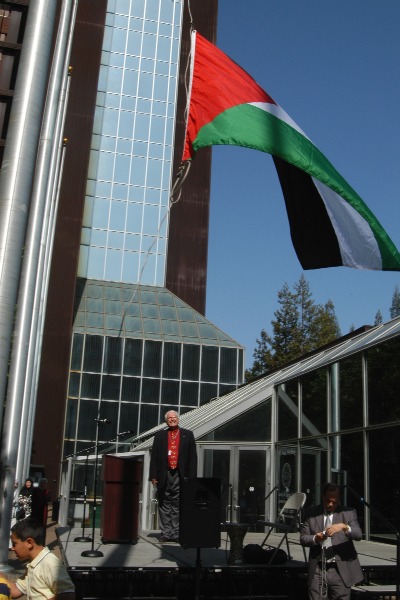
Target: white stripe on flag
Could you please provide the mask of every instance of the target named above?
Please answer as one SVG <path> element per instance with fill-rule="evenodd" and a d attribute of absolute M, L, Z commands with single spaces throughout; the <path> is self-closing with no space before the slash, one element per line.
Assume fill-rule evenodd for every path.
<path fill-rule="evenodd" d="M 312 179 L 325 205 L 337 237 L 344 265 L 353 268 L 366 268 L 382 270 L 382 261 L 379 247 L 372 231 L 367 221 L 345 200 L 338 194 L 330 188 L 315 178 Z M 368 262 L 366 251 L 368 247 Z"/>

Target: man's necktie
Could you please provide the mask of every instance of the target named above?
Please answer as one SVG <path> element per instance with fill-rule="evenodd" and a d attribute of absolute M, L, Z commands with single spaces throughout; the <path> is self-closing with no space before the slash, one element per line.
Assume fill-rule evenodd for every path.
<path fill-rule="evenodd" d="M 333 519 L 332 513 L 328 513 L 325 517 L 324 530 L 326 530 L 331 524 L 332 526 L 332 517 Z M 326 549 L 332 546 L 332 541 L 331 537 L 328 537 L 323 541 L 322 546 L 325 550 Z"/>

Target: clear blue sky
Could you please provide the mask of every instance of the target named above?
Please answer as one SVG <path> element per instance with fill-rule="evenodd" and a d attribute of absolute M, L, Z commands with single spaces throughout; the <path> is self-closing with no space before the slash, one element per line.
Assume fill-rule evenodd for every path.
<path fill-rule="evenodd" d="M 396 245 L 400 249 L 400 35 L 400 0 L 302 0 L 219 0 L 219 9 L 217 45 L 249 73 L 299 125 L 361 196 L 377 217 Z M 302 269 L 292 246 L 283 197 L 272 158 L 266 154 L 248 149 L 223 146 L 213 148 L 207 305 L 206 314 L 208 318 L 246 347 L 247 366 L 251 365 L 256 340 L 262 328 L 271 331 L 270 323 L 277 308 L 277 293 L 286 281 L 291 288 L 301 275 Z M 333 301 L 343 335 L 351 328 L 373 323 L 377 310 L 381 310 L 384 322 L 390 319 L 389 310 L 395 285 L 400 286 L 400 272 L 363 271 L 341 267 L 304 272 L 316 302 Z"/>

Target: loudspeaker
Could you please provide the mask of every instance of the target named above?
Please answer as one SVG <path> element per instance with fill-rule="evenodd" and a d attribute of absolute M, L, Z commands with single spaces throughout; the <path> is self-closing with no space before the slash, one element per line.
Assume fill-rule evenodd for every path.
<path fill-rule="evenodd" d="M 218 548 L 221 543 L 221 526 L 220 522 L 221 508 L 221 480 L 217 478 L 192 478 L 194 479 L 182 480 L 180 488 L 180 530 L 179 541 L 182 547 L 187 548 Z"/>

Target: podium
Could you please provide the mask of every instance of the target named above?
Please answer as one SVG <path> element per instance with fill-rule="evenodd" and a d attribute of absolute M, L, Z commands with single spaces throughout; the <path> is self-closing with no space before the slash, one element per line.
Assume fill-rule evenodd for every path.
<path fill-rule="evenodd" d="M 128 458 L 112 455 L 104 455 L 102 468 L 103 494 L 100 531 L 102 543 L 127 543 L 136 544 L 138 540 L 139 510 L 139 496 L 143 465 L 142 461 L 134 458 Z"/>

